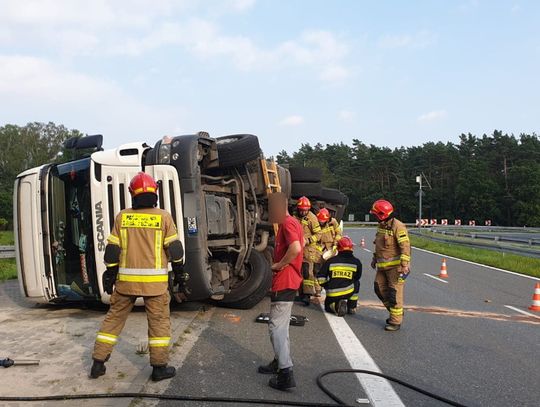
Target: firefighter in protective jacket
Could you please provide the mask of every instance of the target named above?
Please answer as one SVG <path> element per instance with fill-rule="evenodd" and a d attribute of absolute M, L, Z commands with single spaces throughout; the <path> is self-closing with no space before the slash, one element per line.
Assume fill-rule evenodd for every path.
<path fill-rule="evenodd" d="M 337 248 L 337 243 L 341 239 L 342 235 L 341 227 L 338 222 L 335 218 L 331 217 L 330 212 L 325 208 L 321 208 L 317 214 L 317 216 L 321 230 L 320 246 L 319 247 L 321 252 L 323 253 L 329 250 L 334 253 L 336 252 Z"/>
<path fill-rule="evenodd" d="M 321 237 L 321 228 L 315 214 L 311 210 L 311 201 L 304 196 L 298 199 L 296 211 L 294 215 L 301 224 L 303 229 L 305 246 L 303 253 L 302 274 L 303 272 L 302 297 L 302 301 L 306 306 L 310 304 L 309 296 L 320 294 L 320 288 L 316 281 L 317 272 L 320 266 L 320 258 L 321 254 L 317 247 Z"/>
<path fill-rule="evenodd" d="M 410 272 L 411 250 L 409 236 L 405 225 L 393 216 L 394 209 L 390 202 L 383 200 L 379 200 L 374 203 L 370 213 L 376 217 L 379 223 L 375 240 L 375 250 L 371 266 L 377 270 L 374 286 L 375 293 L 389 311 L 389 317 L 386 321 L 385 331 L 396 331 L 400 329 L 403 318 L 403 301 L 405 280 Z"/>
<path fill-rule="evenodd" d="M 346 312 L 353 314 L 356 312 L 362 267 L 360 260 L 354 256 L 353 251 L 354 244 L 348 236 L 344 236 L 338 241 L 337 246 L 338 254 L 325 262 L 322 267 L 318 275 L 318 281 L 320 285 L 324 287 L 326 292 L 325 305 L 325 311 L 335 313 L 339 316 L 344 316 Z"/>
<path fill-rule="evenodd" d="M 143 298 L 148 321 L 148 343 L 150 355 L 150 362 L 153 367 L 152 380 L 157 381 L 175 376 L 175 368 L 167 366 L 169 353 L 170 337 L 170 308 L 169 279 L 182 286 L 187 278 L 183 270 L 183 248 L 178 236 L 172 217 L 169 213 L 156 207 L 158 185 L 150 175 L 140 172 L 131 181 L 129 188 L 132 198 L 132 208 L 123 209 L 116 217 L 113 229 L 108 238 L 104 258 L 107 269 L 103 275 L 104 290 L 111 295 L 110 308 L 97 335 L 93 355 L 94 362 L 90 374 L 91 379 L 105 374 L 106 369 L 104 364 L 109 358 L 113 347 L 116 343 L 137 297 Z M 173 272 L 169 277 L 168 266 L 169 259 L 172 263 Z"/>

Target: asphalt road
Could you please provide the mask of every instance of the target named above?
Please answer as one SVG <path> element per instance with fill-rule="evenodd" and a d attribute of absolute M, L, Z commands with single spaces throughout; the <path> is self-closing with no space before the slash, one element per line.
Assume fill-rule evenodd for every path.
<path fill-rule="evenodd" d="M 451 259 L 447 260 L 449 279 L 445 282 L 429 277 L 438 275 L 442 257 L 418 250 L 413 251 L 413 270 L 407 281 L 405 296 L 406 308 L 405 320 L 401 332 L 389 333 L 383 330 L 386 313 L 380 306 L 372 290 L 375 272 L 369 268 L 371 253 L 358 247 L 356 252 L 365 266 L 360 289 L 361 309 L 357 315 L 344 317 L 346 324 L 383 372 L 469 406 L 538 406 L 540 397 L 540 312 L 535 318 L 516 311 L 528 312 L 535 280 Z M 319 373 L 330 369 L 351 367 L 345 354 L 354 354 L 357 348 L 341 350 L 341 331 L 333 330 L 321 309 L 316 304 L 306 308 L 295 304 L 293 312 L 310 318 L 305 327 L 290 327 L 297 389 L 286 393 L 275 391 L 266 385 L 268 377 L 256 373 L 257 365 L 273 358 L 265 324 L 254 323 L 255 316 L 268 310 L 269 302 L 265 300 L 252 310 L 243 311 L 215 308 L 165 393 L 309 401 L 331 403 L 330 399 L 317 388 L 315 379 Z M 368 396 L 354 375 L 328 378 L 331 388 L 350 405 L 360 405 L 355 401 Z M 436 406 L 444 404 L 395 385 L 395 390 L 405 406 Z M 369 250 L 375 229 L 346 229 L 356 243 L 364 236 Z M 161 402 L 162 406 L 173 406 L 173 402 Z M 381 406 L 388 405 L 383 401 L 371 405 Z M 200 403 L 188 405 L 212 405 Z"/>

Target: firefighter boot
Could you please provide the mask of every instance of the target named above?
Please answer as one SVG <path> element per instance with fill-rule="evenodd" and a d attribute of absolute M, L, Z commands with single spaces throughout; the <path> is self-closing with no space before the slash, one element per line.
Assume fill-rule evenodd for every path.
<path fill-rule="evenodd" d="M 275 389 L 283 391 L 296 387 L 294 378 L 292 368 L 287 368 L 279 370 L 276 376 L 272 377 L 269 381 L 269 386 Z"/>
<path fill-rule="evenodd" d="M 337 316 L 342 317 L 344 317 L 347 312 L 347 300 L 341 300 L 337 303 L 336 312 Z"/>
<path fill-rule="evenodd" d="M 388 331 L 398 331 L 400 329 L 401 325 L 399 324 L 388 324 L 385 326 L 385 330 Z"/>
<path fill-rule="evenodd" d="M 262 365 L 258 367 L 258 373 L 265 374 L 277 374 L 279 370 L 278 365 L 278 361 L 274 358 L 270 363 L 266 365 Z"/>
<path fill-rule="evenodd" d="M 165 365 L 161 365 L 163 366 L 153 366 L 153 371 L 151 377 L 152 381 L 158 381 L 171 378 L 175 376 L 176 374 L 176 369 L 173 367 Z"/>
<path fill-rule="evenodd" d="M 97 360 L 94 359 L 93 364 L 91 368 L 90 377 L 91 378 L 95 379 L 103 375 L 105 375 L 106 371 L 105 362 Z"/>

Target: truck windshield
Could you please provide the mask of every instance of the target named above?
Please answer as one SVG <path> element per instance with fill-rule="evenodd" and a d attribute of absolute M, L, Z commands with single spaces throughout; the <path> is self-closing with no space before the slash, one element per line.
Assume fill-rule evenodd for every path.
<path fill-rule="evenodd" d="M 66 300 L 82 300 L 96 297 L 97 289 L 93 252 L 93 245 L 90 190 L 90 158 L 79 160 L 53 166 L 50 171 L 49 182 L 49 223 L 50 227 L 52 260 L 57 289 L 60 298 Z"/>

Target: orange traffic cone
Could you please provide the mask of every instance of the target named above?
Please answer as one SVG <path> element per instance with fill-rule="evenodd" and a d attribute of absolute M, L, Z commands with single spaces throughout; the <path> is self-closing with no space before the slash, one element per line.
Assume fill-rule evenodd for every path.
<path fill-rule="evenodd" d="M 439 278 L 448 278 L 447 269 L 446 260 L 447 259 L 443 258 L 440 270 Z"/>
<path fill-rule="evenodd" d="M 360 243 L 361 247 L 361 248 L 365 248 L 365 240 L 363 237 L 361 240 L 361 245 Z"/>
<path fill-rule="evenodd" d="M 533 305 L 529 306 L 529 310 L 536 311 L 540 311 L 540 283 L 536 283 L 532 300 L 532 304 Z"/>

